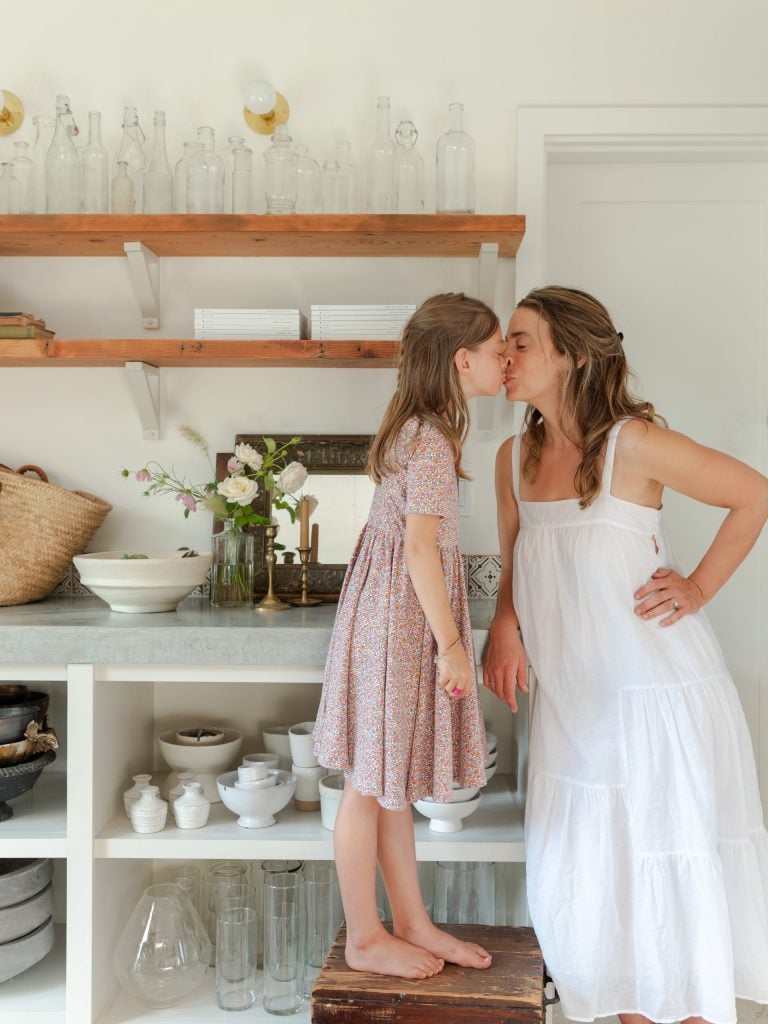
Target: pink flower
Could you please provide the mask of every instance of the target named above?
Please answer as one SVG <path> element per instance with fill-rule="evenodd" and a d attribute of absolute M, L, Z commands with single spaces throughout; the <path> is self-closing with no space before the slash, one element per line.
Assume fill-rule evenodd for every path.
<path fill-rule="evenodd" d="M 147 482 L 152 480 L 152 476 L 150 472 L 145 468 L 145 469 L 140 470 L 135 473 L 135 479 L 140 482 Z"/>
<path fill-rule="evenodd" d="M 227 465 L 227 469 L 228 473 L 235 475 L 240 473 L 243 467 L 243 463 L 235 457 L 231 457 L 228 461 Z"/>
<path fill-rule="evenodd" d="M 197 510 L 197 504 L 195 498 L 190 494 L 186 492 L 181 492 L 176 495 L 176 501 L 180 501 L 189 511 L 193 512 Z"/>

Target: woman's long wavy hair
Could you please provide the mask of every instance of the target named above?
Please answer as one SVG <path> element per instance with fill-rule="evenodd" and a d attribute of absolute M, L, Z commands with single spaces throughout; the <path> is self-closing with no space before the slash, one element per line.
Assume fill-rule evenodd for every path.
<path fill-rule="evenodd" d="M 560 412 L 561 425 L 581 448 L 582 456 L 574 481 L 582 509 L 591 504 L 600 493 L 604 451 L 608 432 L 618 420 L 629 417 L 667 425 L 650 403 L 637 398 L 630 389 L 638 383 L 627 362 L 623 346 L 623 335 L 617 331 L 606 308 L 594 297 L 580 290 L 559 286 L 547 286 L 530 292 L 517 306 L 535 311 L 547 323 L 555 350 L 566 359 L 562 382 Z M 530 404 L 525 412 L 526 449 L 522 473 L 528 482 L 536 481 L 545 433 L 543 420 L 538 410 Z"/>
<path fill-rule="evenodd" d="M 388 405 L 368 458 L 367 471 L 376 483 L 399 469 L 395 456 L 396 441 L 405 423 L 412 417 L 434 424 L 451 443 L 457 474 L 462 477 L 461 452 L 469 424 L 468 406 L 462 391 L 454 357 L 460 348 L 475 349 L 494 334 L 499 326 L 498 317 L 486 304 L 462 293 L 442 293 L 427 299 L 414 313 L 406 324 L 402 338 L 396 391 Z"/>

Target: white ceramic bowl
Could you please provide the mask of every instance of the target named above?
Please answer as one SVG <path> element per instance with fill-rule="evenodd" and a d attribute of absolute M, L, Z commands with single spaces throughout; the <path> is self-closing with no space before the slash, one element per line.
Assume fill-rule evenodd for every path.
<path fill-rule="evenodd" d="M 279 755 L 267 752 L 259 752 L 242 756 L 242 764 L 263 764 L 268 768 L 279 768 Z"/>
<path fill-rule="evenodd" d="M 326 775 L 319 780 L 319 788 L 321 808 L 321 820 L 324 827 L 330 831 L 334 831 L 335 819 L 343 793 L 345 782 L 343 774 L 334 773 Z"/>
<path fill-rule="evenodd" d="M 487 784 L 495 774 L 497 770 L 497 765 L 495 761 L 490 766 L 486 765 L 485 770 L 486 782 Z"/>
<path fill-rule="evenodd" d="M 3 982 L 25 971 L 46 956 L 53 946 L 55 937 L 53 920 L 50 916 L 46 921 L 31 932 L 14 940 L 0 944 L 0 982 Z"/>
<path fill-rule="evenodd" d="M 419 800 L 414 803 L 415 808 L 424 816 L 430 819 L 429 829 L 433 831 L 443 833 L 450 833 L 460 831 L 463 827 L 463 820 L 476 810 L 482 798 L 479 793 L 470 800 L 462 802 L 439 803 L 428 800 Z"/>
<path fill-rule="evenodd" d="M 480 791 L 480 787 L 461 787 L 454 783 L 450 799 L 450 802 L 464 802 L 471 799 Z"/>
<path fill-rule="evenodd" d="M 496 735 L 491 732 L 486 732 L 486 741 L 489 754 L 497 750 L 498 741 Z"/>
<path fill-rule="evenodd" d="M 488 758 L 485 763 L 485 769 L 496 765 L 498 756 L 498 751 L 494 751 L 488 754 Z"/>
<path fill-rule="evenodd" d="M 147 551 L 147 558 L 123 558 L 124 551 L 106 551 L 74 556 L 73 561 L 85 586 L 108 604 L 113 611 L 132 613 L 173 611 L 180 601 L 205 580 L 212 558 L 210 551 L 183 559 L 181 551 Z"/>
<path fill-rule="evenodd" d="M 221 801 L 216 783 L 217 776 L 237 761 L 242 743 L 242 733 L 232 729 L 223 729 L 224 737 L 222 743 L 193 745 L 176 742 L 176 731 L 172 730 L 158 736 L 158 743 L 161 755 L 172 770 L 163 788 L 164 796 L 177 784 L 177 772 L 187 771 L 194 773 L 197 781 L 202 784 L 204 794 L 212 803 Z"/>
<path fill-rule="evenodd" d="M 230 772 L 220 775 L 217 780 L 217 786 L 220 798 L 228 809 L 238 816 L 237 825 L 246 828 L 259 828 L 268 827 L 277 823 L 274 815 L 288 804 L 293 796 L 296 786 L 296 777 L 290 773 L 269 768 L 269 775 L 276 778 L 276 785 L 268 788 L 236 788 L 235 783 L 238 779 L 238 771 Z"/>
<path fill-rule="evenodd" d="M 292 762 L 290 746 L 288 734 L 288 726 L 278 726 L 263 729 L 262 733 L 264 749 L 271 753 L 277 754 L 279 758 L 279 766 L 281 770 L 288 771 Z"/>

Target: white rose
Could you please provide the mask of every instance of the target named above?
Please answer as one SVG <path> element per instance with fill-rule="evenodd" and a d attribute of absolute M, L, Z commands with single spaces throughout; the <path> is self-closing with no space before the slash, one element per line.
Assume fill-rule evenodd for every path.
<path fill-rule="evenodd" d="M 306 468 L 300 462 L 290 462 L 280 474 L 276 482 L 278 489 L 284 493 L 291 494 L 300 489 L 306 480 L 308 475 Z"/>
<path fill-rule="evenodd" d="M 240 476 L 228 477 L 217 485 L 217 492 L 229 501 L 235 502 L 241 506 L 245 506 L 251 503 L 258 493 L 259 488 L 257 482 L 246 477 Z"/>
<path fill-rule="evenodd" d="M 317 508 L 319 503 L 317 497 L 313 495 L 303 495 L 307 499 L 308 505 L 309 515 L 312 516 Z"/>
<path fill-rule="evenodd" d="M 261 469 L 263 462 L 263 457 L 254 447 L 248 444 L 239 444 L 235 446 L 235 455 L 238 460 L 246 464 L 256 471 Z"/>

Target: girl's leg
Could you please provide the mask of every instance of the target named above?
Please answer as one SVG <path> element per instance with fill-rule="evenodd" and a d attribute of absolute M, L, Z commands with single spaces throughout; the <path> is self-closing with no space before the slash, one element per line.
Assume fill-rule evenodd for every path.
<path fill-rule="evenodd" d="M 653 1024 L 653 1022 L 648 1018 L 640 1014 L 618 1014 L 621 1024 Z"/>
<path fill-rule="evenodd" d="M 479 945 L 461 941 L 436 927 L 428 918 L 419 888 L 412 815 L 410 807 L 401 811 L 379 810 L 378 841 L 379 861 L 393 913 L 394 932 L 399 937 L 428 950 L 441 959 L 472 968 L 488 968 L 493 960 L 489 953 Z"/>
<path fill-rule="evenodd" d="M 357 970 L 421 980 L 438 973 L 444 963 L 430 952 L 389 934 L 379 920 L 376 907 L 375 890 L 379 804 L 375 798 L 361 796 L 347 781 L 337 815 L 334 830 L 334 854 L 344 908 L 347 933 L 345 955 L 349 967 Z"/>

